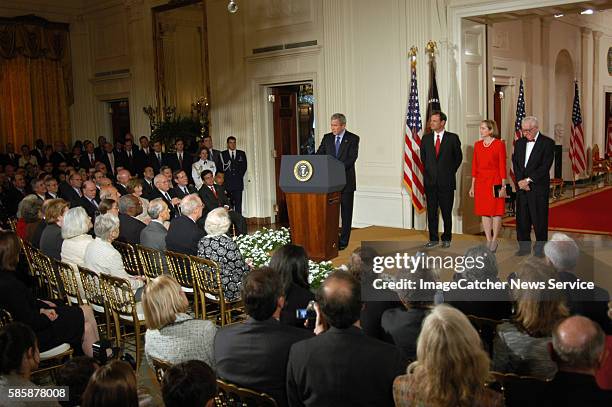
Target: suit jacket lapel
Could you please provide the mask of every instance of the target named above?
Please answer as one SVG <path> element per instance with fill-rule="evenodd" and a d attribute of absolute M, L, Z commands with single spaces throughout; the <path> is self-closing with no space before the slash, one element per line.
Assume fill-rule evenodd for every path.
<path fill-rule="evenodd" d="M 532 150 L 531 154 L 527 163 L 525 166 L 526 167 L 531 163 L 535 161 L 531 160 L 536 156 L 537 152 L 541 149 L 542 145 L 542 136 L 541 132 L 538 136 L 538 138 L 535 142 L 535 144 Z M 526 153 L 526 147 L 527 143 L 525 143 L 525 155 Z"/>
<path fill-rule="evenodd" d="M 338 157 L 339 159 L 348 147 L 349 141 L 349 135 L 348 131 L 345 131 L 345 133 L 340 144 L 339 150 L 338 153 Z M 334 152 L 335 150 L 335 143 L 334 145 Z"/>

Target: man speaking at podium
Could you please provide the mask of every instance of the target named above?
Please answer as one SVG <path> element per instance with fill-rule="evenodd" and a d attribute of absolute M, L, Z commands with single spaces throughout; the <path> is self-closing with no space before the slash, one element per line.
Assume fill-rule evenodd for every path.
<path fill-rule="evenodd" d="M 341 217 L 342 221 L 341 232 L 339 239 L 339 250 L 345 249 L 348 245 L 350 237 L 351 229 L 354 192 L 356 188 L 355 163 L 358 156 L 359 138 L 357 135 L 346 130 L 346 118 L 344 114 L 336 113 L 331 116 L 331 133 L 325 134 L 317 152 L 318 155 L 330 155 L 344 163 L 346 175 L 346 182 L 345 186 L 341 192 Z"/>

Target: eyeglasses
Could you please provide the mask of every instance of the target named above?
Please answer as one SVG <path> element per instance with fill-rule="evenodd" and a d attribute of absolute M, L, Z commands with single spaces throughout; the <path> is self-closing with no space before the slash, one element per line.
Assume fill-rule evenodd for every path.
<path fill-rule="evenodd" d="M 524 133 L 529 133 L 534 131 L 535 129 L 536 128 L 532 128 L 528 129 L 522 129 L 521 131 Z"/>

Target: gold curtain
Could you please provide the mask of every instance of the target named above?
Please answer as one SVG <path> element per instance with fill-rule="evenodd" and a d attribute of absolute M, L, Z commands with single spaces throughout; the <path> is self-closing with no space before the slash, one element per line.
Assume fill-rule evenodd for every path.
<path fill-rule="evenodd" d="M 68 34 L 68 27 L 64 24 L 49 23 L 45 20 L 31 16 L 0 20 L 0 141 L 3 145 L 8 142 L 14 143 L 17 151 L 22 143 L 32 145 L 37 138 L 42 138 L 46 143 L 50 144 L 56 141 L 71 142 L 71 132 L 69 106 L 72 102 L 72 83 Z"/>

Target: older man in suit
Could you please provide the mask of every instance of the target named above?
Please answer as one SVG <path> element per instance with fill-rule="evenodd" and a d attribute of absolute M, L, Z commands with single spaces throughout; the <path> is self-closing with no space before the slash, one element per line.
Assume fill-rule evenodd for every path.
<path fill-rule="evenodd" d="M 517 257 L 531 253 L 531 228 L 535 230 L 536 242 L 532 250 L 536 256 L 542 257 L 544 245 L 548 239 L 548 218 L 550 177 L 549 172 L 554 159 L 554 140 L 540 133 L 537 117 L 529 116 L 522 119 L 522 129 L 523 137 L 516 141 L 512 158 L 512 163 L 517 185 L 516 210 L 517 232 L 517 239 L 519 243 L 519 249 L 516 253 Z"/>
<path fill-rule="evenodd" d="M 183 170 L 188 177 L 188 181 L 191 173 L 191 169 L 193 161 L 192 155 L 184 150 L 184 141 L 181 139 L 177 139 L 175 143 L 175 152 L 166 155 L 167 165 L 171 168 L 173 173 L 176 173 L 178 171 Z"/>
<path fill-rule="evenodd" d="M 197 255 L 198 243 L 205 233 L 197 224 L 198 219 L 202 216 L 202 209 L 203 205 L 200 197 L 194 193 L 183 198 L 180 204 L 181 216 L 172 220 L 166 237 L 166 246 L 168 250 L 189 255 Z"/>
<path fill-rule="evenodd" d="M 247 230 L 247 226 L 245 218 L 240 214 L 230 209 L 229 204 L 229 200 L 226 195 L 224 187 L 216 184 L 214 184 L 214 178 L 211 170 L 206 170 L 202 173 L 204 182 L 198 193 L 204 205 L 202 218 L 199 220 L 203 223 L 207 214 L 214 209 L 220 207 L 227 208 L 230 219 L 235 227 L 238 235 L 246 234 Z"/>
<path fill-rule="evenodd" d="M 233 383 L 271 395 L 279 406 L 288 406 L 285 386 L 286 376 L 286 369 L 290 348 L 295 343 L 313 336 L 312 331 L 281 324 L 278 320 L 285 301 L 279 274 L 268 268 L 263 268 L 247 273 L 242 288 L 242 294 L 248 318 L 244 323 L 227 326 L 219 330 L 215 338 L 214 350 L 217 372 L 220 377 Z"/>
<path fill-rule="evenodd" d="M 97 189 L 95 183 L 92 181 L 86 181 L 83 183 L 82 190 L 83 195 L 81 198 L 81 205 L 86 211 L 88 215 L 92 220 L 92 224 L 95 223 L 95 218 L 96 214 L 99 210 L 99 201 L 97 198 Z"/>
<path fill-rule="evenodd" d="M 140 244 L 143 246 L 162 251 L 166 250 L 166 242 L 167 230 L 163 223 L 170 219 L 170 212 L 166 203 L 163 199 L 157 198 L 149 202 L 148 210 L 147 212 L 151 219 L 151 222 L 140 232 Z"/>
<path fill-rule="evenodd" d="M 178 209 L 178 204 L 180 203 L 180 199 L 176 198 L 171 192 L 170 186 L 170 182 L 165 175 L 160 173 L 154 177 L 154 183 L 155 187 L 151 192 L 148 199 L 162 198 L 167 204 L 170 210 L 171 220 L 179 215 Z"/>
<path fill-rule="evenodd" d="M 424 135 L 421 142 L 420 157 L 425 169 L 424 174 L 424 183 L 426 198 L 429 235 L 429 241 L 424 247 L 431 248 L 439 244 L 438 224 L 439 218 L 437 211 L 441 210 L 444 226 L 444 231 L 441 237 L 443 249 L 449 247 L 452 237 L 452 211 L 456 186 L 456 173 L 463 159 L 460 140 L 457 134 L 446 131 L 445 127 L 448 117 L 442 112 L 437 111 L 432 113 L 430 120 L 431 132 Z"/>
<path fill-rule="evenodd" d="M 79 172 L 75 172 L 68 176 L 68 183 L 64 183 L 60 184 L 60 197 L 69 202 L 70 202 L 70 208 L 82 205 L 81 204 L 81 200 L 82 194 L 81 190 L 82 184 L 82 177 Z"/>
<path fill-rule="evenodd" d="M 362 308 L 360 284 L 356 279 L 346 272 L 334 272 L 324 282 L 319 291 L 316 307 L 319 321 L 322 316 L 330 327 L 326 332 L 320 323 L 315 329 L 316 337 L 295 343 L 291 348 L 287 369 L 287 393 L 289 405 L 294 406 L 393 406 L 392 386 L 395 378 L 406 371 L 406 361 L 397 347 L 365 335 L 359 326 L 360 313 Z M 362 365 L 363 369 L 356 368 Z"/>
<path fill-rule="evenodd" d="M 120 231 L 118 240 L 131 244 L 140 244 L 140 236 L 141 232 L 147 225 L 135 217 L 140 215 L 143 209 L 140 201 L 135 195 L 128 194 L 119 198 L 119 209 Z"/>
<path fill-rule="evenodd" d="M 341 233 L 339 237 L 339 249 L 342 250 L 347 247 L 350 239 L 354 196 L 354 192 L 356 188 L 355 163 L 358 157 L 359 141 L 359 137 L 346 129 L 346 117 L 340 113 L 336 113 L 331 116 L 331 133 L 325 134 L 317 152 L 320 155 L 330 155 L 341 161 L 345 165 L 346 183 L 341 194 L 341 218 L 342 220 Z"/>
<path fill-rule="evenodd" d="M 181 199 L 190 194 L 197 192 L 193 186 L 189 184 L 189 179 L 186 172 L 182 169 L 173 172 L 173 178 L 175 186 L 172 189 L 172 195 L 180 199 Z"/>

